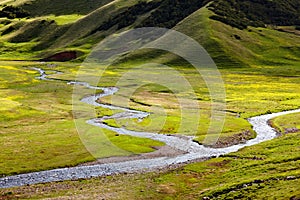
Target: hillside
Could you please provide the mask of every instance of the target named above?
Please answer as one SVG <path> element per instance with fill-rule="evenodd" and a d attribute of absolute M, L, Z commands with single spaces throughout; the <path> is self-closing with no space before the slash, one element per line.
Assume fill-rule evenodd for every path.
<path fill-rule="evenodd" d="M 21 51 L 23 56 L 27 53 L 28 58 L 34 59 L 45 58 L 58 52 L 72 50 L 79 52 L 79 55 L 86 55 L 92 47 L 108 35 L 128 29 L 149 26 L 156 26 L 170 28 L 176 27 L 179 24 L 187 27 L 190 23 L 184 18 L 188 18 L 196 11 L 204 7 L 206 7 L 213 12 L 205 16 L 210 18 L 240 29 L 245 29 L 248 27 L 263 27 L 292 26 L 296 27 L 299 23 L 299 13 L 300 3 L 296 0 L 283 1 L 279 0 L 275 1 L 262 1 L 248 0 L 238 1 L 234 0 L 222 1 L 195 0 L 187 1 L 160 0 L 142 1 L 133 0 L 129 1 L 122 0 L 118 1 L 102 1 L 98 0 L 80 1 L 55 1 L 41 0 L 34 1 L 6 1 L 0 4 L 5 12 L 5 6 L 13 6 L 11 17 L 0 19 L 1 25 L 0 31 L 3 44 L 1 48 L 6 52 L 13 48 L 17 51 Z M 215 56 L 216 62 L 222 63 L 223 59 L 231 60 L 232 65 L 241 65 L 240 61 L 234 61 L 229 54 L 222 52 L 222 57 Z M 213 49 L 209 46 L 205 46 L 205 42 L 197 40 L 204 45 L 211 54 L 215 54 Z M 221 46 L 216 39 L 214 46 Z M 211 32 L 211 30 L 206 29 L 201 31 Z M 201 18 L 198 18 L 198 23 L 201 24 Z M 240 38 L 234 34 L 232 35 L 238 39 Z M 237 32 L 236 28 L 231 30 Z M 19 16 L 15 13 L 21 13 Z M 285 30 L 284 27 L 279 30 Z"/>
<path fill-rule="evenodd" d="M 280 26 L 299 25 L 300 23 L 300 2 L 296 0 L 278 0 L 274 1 L 268 0 L 263 1 L 251 0 L 230 0 L 224 1 L 220 0 L 216 0 L 208 7 L 217 15 L 210 17 L 212 18 L 241 29 L 247 28 L 247 26 L 263 27 L 266 25 Z"/>

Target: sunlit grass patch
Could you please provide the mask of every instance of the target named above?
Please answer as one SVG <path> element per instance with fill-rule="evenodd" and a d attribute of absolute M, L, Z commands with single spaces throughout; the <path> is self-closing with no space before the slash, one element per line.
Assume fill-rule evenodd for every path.
<path fill-rule="evenodd" d="M 52 15 L 42 17 L 45 18 L 52 20 L 56 20 L 55 21 L 58 25 L 62 25 L 76 22 L 78 20 L 83 17 L 83 15 L 75 14 L 71 14 L 69 15 L 57 15 L 59 16 Z"/>
<path fill-rule="evenodd" d="M 119 148 L 129 152 L 129 155 L 134 154 L 138 154 L 152 152 L 156 150 L 154 148 L 161 146 L 164 146 L 164 143 L 156 141 L 154 141 L 150 139 L 140 138 L 117 134 L 111 131 L 105 131 L 107 136 L 111 142 Z"/>
<path fill-rule="evenodd" d="M 0 106 L 0 111 L 10 110 L 21 105 L 19 102 L 10 100 L 5 98 L 0 98 L 0 102 L 1 108 Z"/>
<path fill-rule="evenodd" d="M 272 120 L 271 119 L 272 126 L 273 124 L 275 128 L 279 129 L 279 131 L 283 134 L 288 133 L 292 133 L 299 132 L 300 130 L 300 114 L 298 113 L 294 114 L 291 114 L 278 117 Z"/>
<path fill-rule="evenodd" d="M 82 162 L 90 161 L 94 160 L 86 150 L 78 137 L 72 120 L 64 120 L 58 121 L 52 120 L 51 122 L 37 123 L 33 121 L 28 124 L 21 118 L 15 126 L 5 128 L 5 132 L 0 135 L 1 142 L 5 147 L 0 153 L 1 160 L 5 160 L 5 162 L 1 164 L 1 174 L 5 175 L 35 171 L 67 166 L 73 166 Z M 25 117 L 30 120 L 31 115 Z"/>
<path fill-rule="evenodd" d="M 226 86 L 227 93 L 227 108 L 230 110 L 241 114 L 241 117 L 246 118 L 260 114 L 272 112 L 276 112 L 284 110 L 288 110 L 296 108 L 300 106 L 299 102 L 300 96 L 297 92 L 297 84 L 299 83 L 299 79 L 296 79 L 292 77 L 279 77 L 276 75 L 271 75 L 267 76 L 258 74 L 253 74 L 250 72 L 244 72 L 234 71 L 230 73 L 225 70 L 223 74 Z"/>
<path fill-rule="evenodd" d="M 0 60 L 7 60 L 11 61 L 18 60 L 32 60 L 32 57 L 38 56 L 39 52 L 34 52 L 31 50 L 34 45 L 35 47 L 36 43 L 34 42 L 26 42 L 14 43 L 8 42 L 4 41 L 6 42 L 2 42 L 2 45 L 0 45 L 1 54 L 0 56 Z"/>

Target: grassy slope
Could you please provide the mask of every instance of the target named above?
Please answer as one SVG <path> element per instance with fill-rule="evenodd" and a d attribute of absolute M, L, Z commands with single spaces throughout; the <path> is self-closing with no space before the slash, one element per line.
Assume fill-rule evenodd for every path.
<path fill-rule="evenodd" d="M 22 5 L 21 8 L 28 11 L 31 15 L 32 16 L 42 16 L 50 14 L 57 15 L 55 16 L 70 14 L 76 14 L 85 15 L 95 10 L 100 7 L 113 1 L 114 0 L 92 0 L 78 1 L 67 0 L 63 1 L 57 0 L 38 0 Z M 40 9 L 35 9 L 38 8 Z"/>
<path fill-rule="evenodd" d="M 4 1 L 0 2 L 0 5 L 8 5 L 19 6 L 30 13 L 33 17 L 41 16 L 50 15 L 52 14 L 57 16 L 61 15 L 78 14 L 83 15 L 87 14 L 100 7 L 112 1 L 113 0 L 89 0 L 83 1 L 79 0 L 75 1 L 69 0 L 62 1 L 58 0 L 37 0 L 33 1 L 29 0 L 19 0 L 17 1 Z"/>
<path fill-rule="evenodd" d="M 100 32 L 99 36 L 87 37 L 91 32 L 112 16 L 133 5 L 138 1 L 134 0 L 129 1 L 121 0 L 122 1 L 111 2 L 113 3 L 98 8 L 98 9 L 90 13 L 72 25 L 65 34 L 64 34 L 59 38 L 57 40 L 50 48 L 61 48 L 67 45 L 72 46 L 72 42 L 75 42 L 75 46 L 81 46 L 88 49 L 92 47 L 96 43 L 100 41 L 103 37 Z M 108 32 L 107 35 L 111 34 L 111 32 Z M 105 14 L 110 12 L 110 15 Z M 84 41 L 80 41 L 81 38 Z"/>
<path fill-rule="evenodd" d="M 17 19 L 11 20 L 3 19 L 2 24 L 2 32 L 6 30 L 10 27 L 14 27 L 14 30 L 0 38 L 3 43 L 3 53 L 0 58 L 5 59 L 10 59 L 11 56 L 9 52 L 13 51 L 18 54 L 17 59 L 44 58 L 59 51 L 70 50 L 77 50 L 85 53 L 89 53 L 94 45 L 101 41 L 104 37 L 113 33 L 114 32 L 114 28 L 107 31 L 100 31 L 95 34 L 91 34 L 91 32 L 98 28 L 102 24 L 112 17 L 132 6 L 137 4 L 138 0 L 106 1 L 111 3 L 104 4 L 102 1 L 98 1 L 90 7 L 89 4 L 84 1 L 75 1 L 78 3 L 70 3 L 62 1 L 56 5 L 52 3 L 48 5 L 52 8 L 48 10 L 47 6 L 42 6 L 43 4 L 47 4 L 48 0 L 40 0 L 30 4 L 28 10 L 33 13 L 37 10 L 41 13 L 27 19 Z M 40 11 L 36 6 L 41 6 L 47 10 L 47 12 Z M 78 7 L 84 11 L 77 13 Z M 42 20 L 44 24 L 48 24 L 48 26 L 43 26 Z M 38 32 L 36 35 L 28 34 Z M 26 30 L 30 30 L 26 36 Z M 56 9 L 58 5 L 60 9 Z M 32 26 L 35 22 L 36 26 Z M 14 47 L 18 45 L 18 49 Z M 27 55 L 24 55 L 25 51 Z M 60 13 L 55 13 L 56 11 Z"/>

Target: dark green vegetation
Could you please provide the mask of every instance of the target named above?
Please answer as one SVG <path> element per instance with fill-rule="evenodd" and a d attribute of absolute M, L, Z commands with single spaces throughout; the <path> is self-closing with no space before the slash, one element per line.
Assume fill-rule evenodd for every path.
<path fill-rule="evenodd" d="M 6 17 L 10 19 L 18 18 L 22 18 L 30 16 L 28 15 L 30 14 L 22 9 L 22 8 L 10 6 L 7 6 L 3 8 L 0 12 L 0 16 L 1 18 Z"/>
<path fill-rule="evenodd" d="M 254 0 L 216 0 L 208 7 L 216 14 L 210 18 L 215 19 L 230 25 L 237 28 L 244 29 L 248 26 L 263 27 L 266 25 L 264 24 L 272 25 L 287 26 L 291 25 L 300 24 L 300 2 L 297 0 L 275 0 L 277 1 L 267 0 L 262 1 Z"/>
<path fill-rule="evenodd" d="M 204 0 L 177 1 L 170 0 L 161 1 L 161 2 L 160 6 L 151 13 L 149 17 L 141 22 L 138 27 L 160 27 L 171 28 L 173 27 L 179 22 L 183 19 L 202 7 L 208 2 Z"/>
<path fill-rule="evenodd" d="M 82 1 L 66 0 L 62 1 L 58 0 L 37 0 L 33 1 L 26 1 L 22 4 L 19 7 L 29 12 L 31 17 L 43 16 L 50 15 L 57 15 L 55 16 L 64 15 L 69 15 L 73 14 L 86 15 L 102 6 L 106 5 L 106 4 L 111 2 L 113 0 L 88 0 Z"/>
<path fill-rule="evenodd" d="M 28 18 L 8 17 L 0 18 L 0 49 L 1 53 L 0 74 L 0 142 L 3 146 L 0 155 L 0 175 L 7 175 L 74 165 L 95 160 L 83 146 L 74 127 L 71 101 L 72 87 L 61 81 L 40 81 L 33 78 L 39 74 L 28 68 L 32 66 L 42 67 L 51 75 L 54 69 L 65 73 L 60 75 L 52 75 L 55 79 L 74 80 L 80 63 L 97 43 L 109 35 L 136 27 L 149 26 L 169 27 L 188 35 L 205 47 L 217 64 L 224 80 L 227 93 L 226 101 L 227 109 L 219 112 L 227 112 L 226 122 L 217 147 L 235 144 L 256 136 L 245 118 L 267 113 L 300 108 L 300 95 L 299 91 L 300 75 L 299 1 L 265 0 L 215 1 L 206 6 L 209 1 L 172 1 L 166 0 L 140 1 L 136 0 L 102 1 L 98 0 L 58 1 L 38 0 L 34 1 L 22 0 L 7 0 L 0 4 L 3 10 L 8 9 L 4 4 L 29 13 Z M 299 113 L 275 118 L 272 123 L 281 133 L 281 137 L 222 157 L 199 163 L 191 164 L 175 170 L 161 173 L 138 175 L 128 175 L 70 182 L 57 183 L 4 190 L 0 190 L 3 198 L 30 198 L 68 196 L 77 194 L 77 198 L 100 196 L 109 199 L 197 199 L 203 197 L 227 199 L 233 198 L 280 199 L 299 198 L 300 172 Z M 130 98 L 115 94 L 118 100 L 130 99 L 130 107 L 154 113 L 142 122 L 135 120 L 106 120 L 108 124 L 118 126 L 126 125 L 130 129 L 143 130 L 163 133 L 177 133 L 180 116 L 179 104 L 172 92 L 166 88 L 159 85 L 151 84 L 138 89 Z M 165 52 L 148 50 L 129 54 L 115 65 L 110 67 L 102 77 L 101 86 L 112 86 L 131 68 L 147 62 L 155 62 L 166 64 L 179 71 L 194 87 L 196 97 L 193 101 L 198 102 L 202 112 L 196 140 L 200 142 L 204 139 L 210 122 L 210 96 L 203 80 L 188 63 L 176 56 Z M 117 135 L 111 132 L 95 128 L 90 129 L 90 136 L 105 147 L 97 157 L 123 156 L 153 151 L 151 147 L 162 145 L 154 141 Z M 74 52 L 79 56 L 72 62 L 43 64 L 31 61 L 45 58 L 60 52 Z M 85 120 L 97 116 L 112 115 L 115 111 L 97 108 L 93 114 L 82 117 L 81 125 L 87 129 L 92 127 L 85 124 Z M 165 123 L 161 123 L 164 119 L 159 112 L 154 112 L 151 106 L 163 107 L 167 115 Z M 191 125 L 195 123 L 195 113 L 190 112 L 188 118 Z M 189 125 L 181 133 L 190 135 Z M 101 100 L 110 103 L 110 97 Z M 94 92 L 87 90 L 82 96 Z M 12 60 L 29 60 L 17 62 Z M 131 86 L 121 85 L 125 88 Z"/>

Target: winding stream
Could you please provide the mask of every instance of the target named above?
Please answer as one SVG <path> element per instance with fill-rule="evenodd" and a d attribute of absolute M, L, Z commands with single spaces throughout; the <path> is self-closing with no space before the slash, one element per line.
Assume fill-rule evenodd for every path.
<path fill-rule="evenodd" d="M 240 144 L 224 148 L 209 148 L 194 142 L 192 137 L 178 137 L 153 133 L 132 131 L 124 128 L 111 127 L 101 122 L 105 119 L 122 118 L 137 118 L 141 120 L 149 115 L 149 113 L 116 106 L 97 103 L 96 100 L 103 97 L 115 94 L 119 90 L 114 87 L 95 87 L 83 82 L 78 82 L 72 81 L 67 84 L 74 85 L 80 85 L 92 89 L 99 89 L 103 90 L 103 93 L 85 97 L 80 101 L 94 106 L 98 106 L 115 110 L 122 110 L 123 112 L 110 116 L 106 116 L 101 118 L 88 120 L 87 123 L 96 126 L 110 130 L 120 134 L 128 135 L 136 137 L 147 138 L 163 142 L 167 145 L 184 153 L 180 155 L 172 157 L 162 157 L 127 161 L 111 163 L 57 169 L 18 175 L 0 178 L 0 188 L 6 188 L 34 184 L 51 182 L 68 180 L 85 179 L 95 177 L 125 173 L 129 173 L 145 171 L 151 171 L 177 164 L 180 164 L 197 159 L 205 158 L 209 158 L 213 156 L 218 156 L 237 151 L 243 147 L 250 146 L 275 138 L 277 134 L 275 130 L 268 125 L 268 121 L 272 118 L 287 114 L 300 112 L 300 109 L 265 115 L 250 118 L 248 120 L 252 125 L 257 134 L 256 138 L 248 141 L 244 144 Z M 45 71 L 39 68 L 32 68 L 40 73 L 38 79 L 43 80 L 54 80 L 47 77 Z"/>

